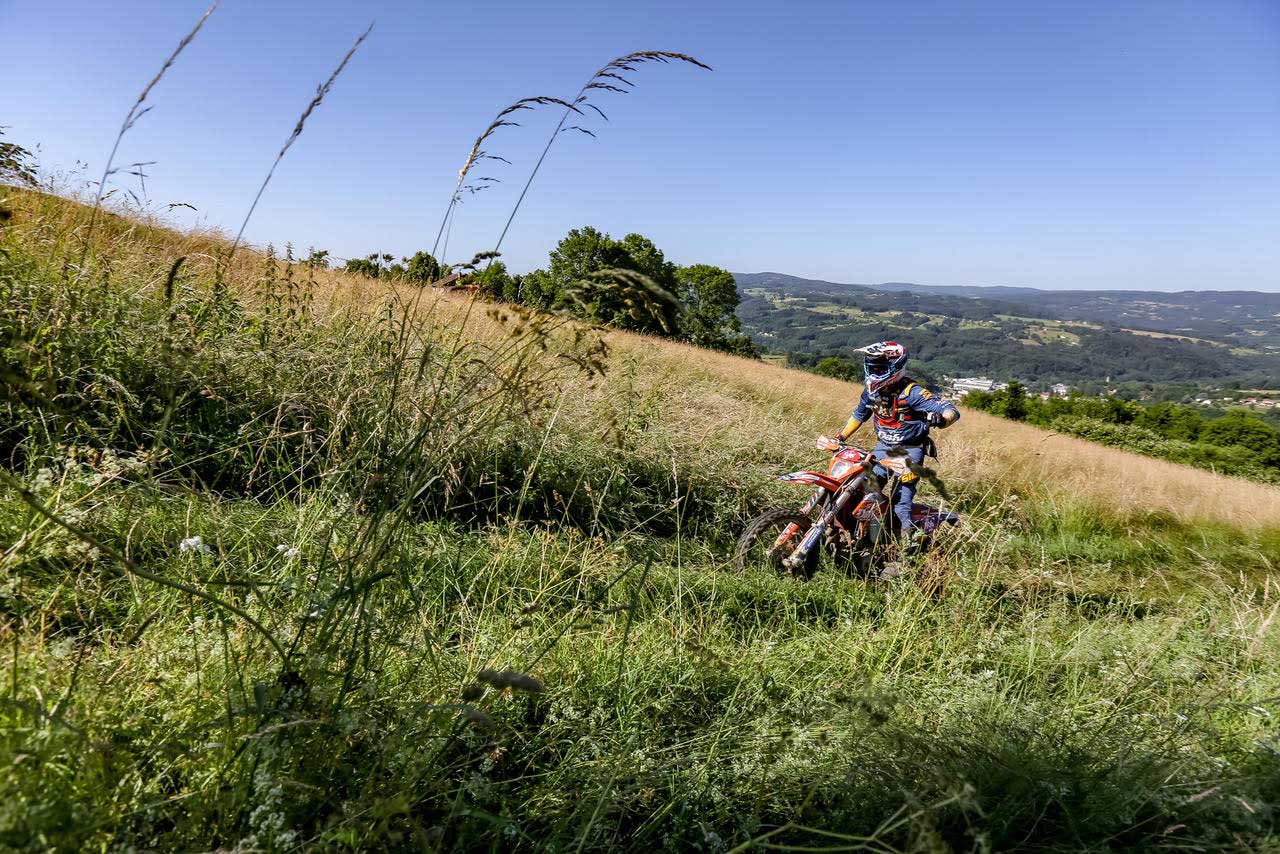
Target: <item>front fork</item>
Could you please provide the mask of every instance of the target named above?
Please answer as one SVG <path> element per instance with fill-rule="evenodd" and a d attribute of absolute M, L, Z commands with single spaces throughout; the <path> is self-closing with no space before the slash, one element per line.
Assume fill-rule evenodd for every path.
<path fill-rule="evenodd" d="M 811 497 L 801 509 L 801 514 L 808 515 L 818 505 L 826 494 L 826 490 L 821 487 L 817 487 Z M 787 525 L 775 541 L 773 548 L 775 550 L 783 545 L 790 540 L 798 530 L 798 525 L 794 522 Z"/>
<path fill-rule="evenodd" d="M 839 491 L 815 524 L 811 528 L 794 552 L 785 559 L 783 563 L 792 568 L 802 566 L 808 555 L 821 539 L 824 532 L 836 516 L 846 505 L 852 495 L 852 491 L 847 485 Z M 821 495 L 821 490 L 810 501 L 806 508 L 806 513 L 815 506 Z"/>

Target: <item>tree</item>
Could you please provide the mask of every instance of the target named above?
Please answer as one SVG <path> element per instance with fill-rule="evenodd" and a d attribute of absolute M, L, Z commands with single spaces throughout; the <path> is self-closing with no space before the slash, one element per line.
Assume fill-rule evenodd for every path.
<path fill-rule="evenodd" d="M 572 304 L 580 314 L 592 321 L 625 329 L 661 334 L 673 328 L 675 301 L 669 290 L 674 286 L 674 271 L 653 243 L 641 235 L 630 234 L 621 242 L 590 226 L 579 229 L 572 229 L 550 254 L 548 269 L 556 294 L 552 304 L 561 305 Z M 611 269 L 638 272 L 645 279 L 605 274 Z"/>
<path fill-rule="evenodd" d="M 412 256 L 402 259 L 405 266 L 403 276 L 406 280 L 421 285 L 428 285 L 440 279 L 441 269 L 437 260 L 427 252 L 419 251 Z"/>
<path fill-rule="evenodd" d="M 1025 387 L 1020 382 L 1012 381 L 1003 392 L 1004 397 L 1003 413 L 1004 417 L 1014 420 L 1025 420 L 1027 413 L 1027 401 Z"/>
<path fill-rule="evenodd" d="M 1235 445 L 1247 448 L 1256 455 L 1259 461 L 1264 465 L 1273 467 L 1280 466 L 1280 430 L 1271 427 L 1259 419 L 1237 410 L 1230 412 L 1221 418 L 1211 421 L 1205 428 L 1201 437 L 1202 442 L 1215 445 Z"/>
<path fill-rule="evenodd" d="M 820 360 L 813 369 L 816 374 L 848 381 L 856 377 L 855 366 L 844 360 L 834 356 L 829 356 Z"/>
<path fill-rule="evenodd" d="M 474 274 L 471 278 L 485 297 L 492 300 L 506 300 L 508 293 L 511 289 L 511 279 L 504 264 L 500 261 L 494 260 L 485 269 Z"/>
<path fill-rule="evenodd" d="M 574 283 L 585 280 L 593 273 L 603 269 L 621 267 L 633 263 L 620 243 L 591 226 L 586 226 L 580 229 L 571 229 L 550 253 L 548 271 L 562 291 L 569 289 Z"/>
<path fill-rule="evenodd" d="M 619 246 L 626 256 L 626 261 L 618 265 L 636 271 L 650 278 L 655 284 L 675 295 L 678 286 L 676 265 L 666 260 L 663 252 L 648 238 L 636 233 L 630 233 L 624 237 Z"/>
<path fill-rule="evenodd" d="M 564 308 L 592 321 L 621 328 L 682 339 L 702 346 L 756 358 L 760 353 L 749 335 L 743 334 L 736 312 L 740 299 L 733 276 L 724 269 L 701 263 L 682 268 L 669 261 L 651 239 L 633 232 L 618 240 L 590 225 L 570 230 L 550 253 L 548 267 L 512 279 L 501 265 L 495 264 L 495 281 L 480 280 L 486 295 L 543 309 Z"/>
<path fill-rule="evenodd" d="M 536 269 L 521 276 L 516 286 L 516 301 L 529 306 L 545 310 L 549 310 L 560 306 L 562 295 L 556 280 L 549 271 L 542 269 Z"/>
<path fill-rule="evenodd" d="M 696 264 L 678 269 L 676 276 L 678 283 L 678 296 L 683 304 L 680 326 L 681 337 L 695 344 L 716 349 L 730 349 L 732 343 L 741 337 L 741 323 L 736 314 L 740 299 L 732 274 L 722 268 L 705 264 Z"/>
<path fill-rule="evenodd" d="M 345 263 L 343 268 L 346 272 L 373 278 L 378 278 L 382 269 L 377 262 L 377 253 L 365 258 L 356 258 L 350 259 Z"/>

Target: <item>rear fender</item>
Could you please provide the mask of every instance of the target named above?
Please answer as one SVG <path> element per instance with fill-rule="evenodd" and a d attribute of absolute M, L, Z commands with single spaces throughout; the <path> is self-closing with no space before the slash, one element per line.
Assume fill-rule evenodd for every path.
<path fill-rule="evenodd" d="M 954 525 L 959 524 L 960 518 L 957 514 L 927 505 L 917 503 L 912 505 L 912 523 L 926 533 L 930 533 L 945 524 Z"/>

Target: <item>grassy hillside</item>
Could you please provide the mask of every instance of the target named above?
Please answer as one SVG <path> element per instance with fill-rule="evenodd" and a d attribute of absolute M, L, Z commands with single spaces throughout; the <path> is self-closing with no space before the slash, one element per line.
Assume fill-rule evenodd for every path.
<path fill-rule="evenodd" d="M 811 437 L 841 422 L 859 389 L 834 380 L 634 335 L 603 333 L 552 317 L 241 255 L 219 288 L 213 273 L 217 235 L 181 235 L 131 217 L 108 217 L 80 265 L 85 211 L 48 197 L 21 195 L 0 235 L 0 332 L 7 357 L 0 420 L 0 656 L 0 846 L 23 850 L 443 850 L 458 847 L 566 850 L 1061 850 L 1261 848 L 1277 844 L 1278 756 L 1280 492 L 971 413 L 941 437 L 941 470 L 967 523 L 943 549 L 901 583 L 872 584 L 826 569 L 811 582 L 729 572 L 726 547 L 754 511 L 799 497 L 772 475 L 817 461 Z"/>

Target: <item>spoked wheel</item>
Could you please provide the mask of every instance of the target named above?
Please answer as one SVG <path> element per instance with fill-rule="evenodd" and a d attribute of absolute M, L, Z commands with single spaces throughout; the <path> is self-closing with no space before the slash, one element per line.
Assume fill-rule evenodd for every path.
<path fill-rule="evenodd" d="M 735 572 L 742 573 L 765 568 L 778 573 L 788 572 L 782 561 L 794 552 L 812 526 L 812 520 L 806 515 L 792 508 L 775 508 L 765 512 L 750 523 L 738 541 L 733 560 Z M 814 547 L 799 574 L 807 578 L 812 574 L 816 566 L 819 549 Z"/>

